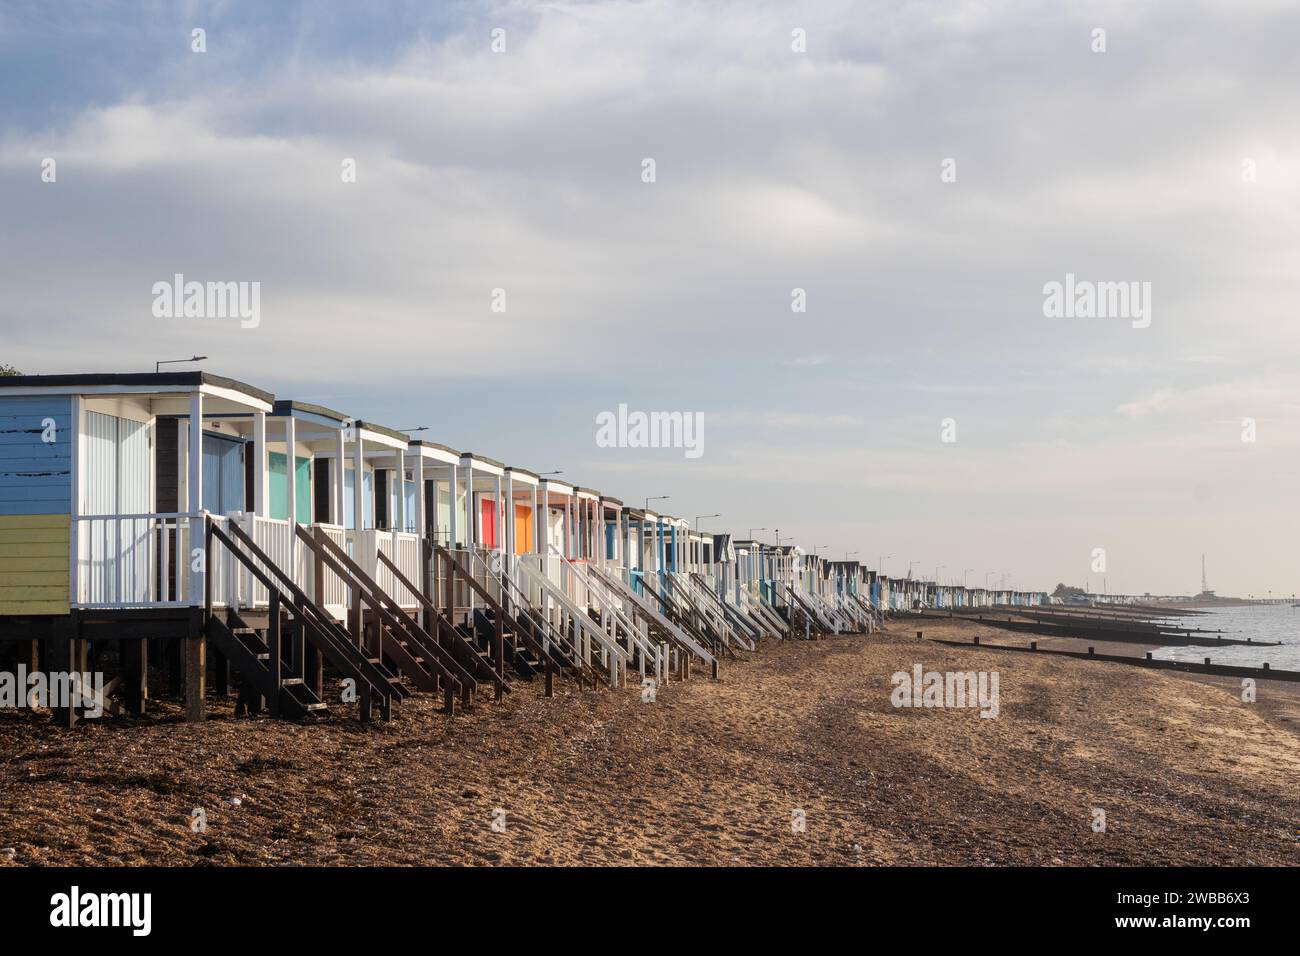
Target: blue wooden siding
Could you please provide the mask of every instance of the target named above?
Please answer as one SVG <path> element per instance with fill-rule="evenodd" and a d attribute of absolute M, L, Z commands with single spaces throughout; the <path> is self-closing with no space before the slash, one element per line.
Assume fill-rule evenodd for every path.
<path fill-rule="evenodd" d="M 416 482 L 406 480 L 403 484 L 404 490 L 404 519 L 406 527 L 400 530 L 423 533 L 423 529 L 416 529 Z"/>
<path fill-rule="evenodd" d="M 373 472 L 365 471 L 363 475 L 363 499 L 364 507 L 362 528 L 374 528 L 374 509 Z M 345 527 L 354 528 L 354 471 L 348 468 L 345 472 L 345 482 L 344 509 Z"/>
<path fill-rule="evenodd" d="M 71 494 L 72 442 L 77 432 L 71 419 L 71 398 L 67 396 L 15 396 L 0 398 L 0 515 L 71 514 Z M 46 418 L 54 421 L 53 443 L 43 441 Z"/>
<path fill-rule="evenodd" d="M 61 615 L 68 614 L 72 469 L 72 450 L 77 431 L 72 418 L 72 402 L 69 396 L 0 396 L 0 615 Z"/>

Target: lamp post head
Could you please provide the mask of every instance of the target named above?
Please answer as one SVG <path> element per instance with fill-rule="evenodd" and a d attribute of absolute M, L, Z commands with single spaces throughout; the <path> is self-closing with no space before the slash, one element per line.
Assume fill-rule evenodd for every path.
<path fill-rule="evenodd" d="M 155 366 L 155 374 L 159 373 L 162 364 L 175 364 L 204 361 L 209 357 L 195 355 L 187 359 L 163 360 L 156 361 Z"/>

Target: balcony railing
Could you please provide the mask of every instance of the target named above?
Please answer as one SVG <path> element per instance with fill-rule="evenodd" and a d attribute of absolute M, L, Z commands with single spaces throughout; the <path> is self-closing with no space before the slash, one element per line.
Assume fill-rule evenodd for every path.
<path fill-rule="evenodd" d="M 419 535 L 412 533 L 373 529 L 364 529 L 359 534 L 354 531 L 347 532 L 347 538 L 351 546 L 352 557 L 373 576 L 377 584 L 401 606 L 411 608 L 417 607 L 419 603 L 416 595 L 411 594 L 376 557 L 380 552 L 396 564 L 406 578 L 413 582 L 421 581 L 421 543 Z"/>
<path fill-rule="evenodd" d="M 341 615 L 349 604 L 350 593 L 342 578 L 322 565 L 320 588 L 315 585 L 316 566 L 307 549 L 294 538 L 294 524 L 288 520 L 260 517 L 247 512 L 233 512 L 226 517 L 201 513 L 155 513 L 77 516 L 72 523 L 72 606 L 85 609 L 118 609 L 197 606 L 204 602 L 203 574 L 210 575 L 214 606 L 265 607 L 270 603 L 265 586 L 218 541 L 208 556 L 201 535 L 196 547 L 191 545 L 191 521 L 207 519 L 223 524 L 235 521 L 279 568 L 291 574 L 296 584 L 330 611 Z M 376 570 L 375 548 L 389 556 L 413 582 L 420 579 L 420 542 L 416 534 L 364 531 L 360 550 L 353 543 L 354 533 L 337 526 L 316 525 L 338 545 L 352 551 L 402 605 L 416 600 L 381 566 Z"/>
<path fill-rule="evenodd" d="M 71 555 L 74 570 L 71 584 L 72 606 L 85 609 L 113 609 L 192 606 L 203 603 L 202 574 L 211 574 L 214 602 L 223 605 L 237 600 L 238 584 L 230 557 L 221 547 L 216 548 L 211 566 L 205 568 L 208 558 L 200 537 L 198 546 L 191 547 L 191 523 L 196 519 L 226 520 L 215 516 L 174 512 L 118 515 L 77 515 L 72 524 Z M 192 572 L 198 572 L 199 587 L 192 589 Z"/>
<path fill-rule="evenodd" d="M 71 546 L 74 575 L 72 586 L 72 605 L 84 608 L 178 606 L 189 605 L 187 592 L 190 561 L 188 548 L 190 515 L 182 513 L 78 516 L 73 521 Z"/>

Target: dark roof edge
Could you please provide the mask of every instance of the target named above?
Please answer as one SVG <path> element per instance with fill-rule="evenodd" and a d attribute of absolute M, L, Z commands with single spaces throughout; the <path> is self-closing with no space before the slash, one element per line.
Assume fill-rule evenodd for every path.
<path fill-rule="evenodd" d="M 342 424 L 348 420 L 348 416 L 339 411 L 315 404 L 293 400 L 278 400 L 274 403 L 273 414 L 280 415 L 296 411 L 332 419 Z"/>
<path fill-rule="evenodd" d="M 0 376 L 0 387 L 67 387 L 112 385 L 148 387 L 181 386 L 195 387 L 204 384 L 235 390 L 272 405 L 276 400 L 272 393 L 233 379 L 202 371 L 154 373 L 100 373 Z"/>
<path fill-rule="evenodd" d="M 410 436 L 406 433 L 384 426 L 375 423 L 357 419 L 354 423 L 357 428 L 369 431 L 396 439 L 400 440 L 405 444 L 410 444 Z"/>

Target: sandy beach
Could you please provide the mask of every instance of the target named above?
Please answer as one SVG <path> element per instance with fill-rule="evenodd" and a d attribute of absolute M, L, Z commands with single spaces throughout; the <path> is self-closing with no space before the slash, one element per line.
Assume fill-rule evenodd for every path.
<path fill-rule="evenodd" d="M 55 731 L 44 714 L 0 712 L 0 848 L 13 848 L 0 865 L 115 864 L 799 864 L 1300 865 L 1300 692 L 1294 684 L 1260 682 L 1258 702 L 1245 704 L 1233 682 L 1110 664 L 917 642 L 915 633 L 968 641 L 977 632 L 996 642 L 1011 637 L 968 621 L 900 621 L 881 635 L 768 644 L 747 659 L 728 662 L 718 683 L 703 679 L 663 687 L 652 704 L 633 691 L 576 691 L 566 685 L 552 701 L 522 682 L 504 704 L 484 703 L 448 719 L 425 694 L 403 704 L 398 720 L 365 728 L 344 719 L 315 726 L 233 718 L 233 703 L 218 702 L 208 723 L 184 724 L 176 704 L 165 700 L 145 720 L 108 719 L 67 732 Z M 976 710 L 893 708 L 890 675 L 920 663 L 928 670 L 998 671 L 1001 714 L 982 720 Z M 1093 832 L 1093 807 L 1106 811 L 1106 831 Z M 206 832 L 191 830 L 195 809 L 204 811 Z M 793 811 L 802 811 L 807 830 L 794 833 Z"/>

